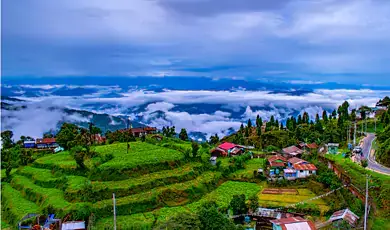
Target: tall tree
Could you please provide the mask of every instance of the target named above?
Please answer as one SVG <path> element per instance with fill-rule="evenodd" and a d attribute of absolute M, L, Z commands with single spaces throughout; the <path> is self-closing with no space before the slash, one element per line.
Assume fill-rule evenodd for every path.
<path fill-rule="evenodd" d="M 270 119 L 270 125 L 272 128 L 275 124 L 275 118 L 273 114 Z"/>
<path fill-rule="evenodd" d="M 248 119 L 247 126 L 250 130 L 252 127 L 252 123 L 250 119 Z"/>
<path fill-rule="evenodd" d="M 252 195 L 249 199 L 249 204 L 248 208 L 254 212 L 258 209 L 259 205 L 258 198 L 256 195 Z"/>
<path fill-rule="evenodd" d="M 10 174 L 13 168 L 17 167 L 17 161 L 20 154 L 20 146 L 16 145 L 15 147 L 8 148 L 4 148 L 4 144 L 1 153 L 1 157 L 2 167 L 5 168 L 5 169 L 7 180 L 10 180 Z"/>
<path fill-rule="evenodd" d="M 309 119 L 310 121 L 309 115 L 306 111 L 303 113 L 302 122 L 308 124 L 309 124 Z"/>
<path fill-rule="evenodd" d="M 188 140 L 188 136 L 187 132 L 185 128 L 182 128 L 179 134 L 179 138 L 184 141 Z"/>
<path fill-rule="evenodd" d="M 323 110 L 322 117 L 323 120 L 326 124 L 328 122 L 328 118 L 327 111 L 325 110 Z"/>
<path fill-rule="evenodd" d="M 9 130 L 8 130 L 1 132 L 1 137 L 2 147 L 3 149 L 7 149 L 12 148 L 14 144 L 12 139 L 13 135 L 13 132 Z"/>
<path fill-rule="evenodd" d="M 217 134 L 215 134 L 215 135 L 210 137 L 210 143 L 213 144 L 217 144 L 219 142 L 219 138 Z"/>
<path fill-rule="evenodd" d="M 69 149 L 76 145 L 72 144 L 74 143 L 76 137 L 79 133 L 79 127 L 76 125 L 68 123 L 63 123 L 58 133 L 56 138 L 56 142 L 65 149 Z"/>
<path fill-rule="evenodd" d="M 335 119 L 336 119 L 337 115 L 337 113 L 335 109 L 332 111 L 332 118 Z"/>
<path fill-rule="evenodd" d="M 352 122 L 356 121 L 356 116 L 357 118 L 356 113 L 356 109 L 353 109 L 351 112 L 351 121 L 354 121 Z"/>
<path fill-rule="evenodd" d="M 233 210 L 233 214 L 236 215 L 243 214 L 247 212 L 247 208 L 245 202 L 245 195 L 243 194 L 239 195 L 234 195 L 230 203 L 230 206 Z"/>
<path fill-rule="evenodd" d="M 298 116 L 297 125 L 301 125 L 303 123 L 302 116 L 299 114 Z"/>
<path fill-rule="evenodd" d="M 258 115 L 257 116 L 256 121 L 256 125 L 257 127 L 261 127 L 263 122 L 261 117 Z"/>

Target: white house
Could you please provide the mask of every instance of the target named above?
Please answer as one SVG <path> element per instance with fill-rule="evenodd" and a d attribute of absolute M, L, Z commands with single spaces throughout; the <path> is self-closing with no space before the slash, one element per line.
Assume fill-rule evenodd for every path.
<path fill-rule="evenodd" d="M 316 174 L 317 169 L 315 165 L 296 157 L 295 157 L 288 159 L 288 168 L 284 169 L 284 177 L 289 180 L 294 180 L 298 178 L 305 178 L 312 175 Z"/>

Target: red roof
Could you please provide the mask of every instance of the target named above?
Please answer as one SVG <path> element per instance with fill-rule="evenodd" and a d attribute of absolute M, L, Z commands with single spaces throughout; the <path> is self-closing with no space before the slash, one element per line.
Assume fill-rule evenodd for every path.
<path fill-rule="evenodd" d="M 299 170 L 317 170 L 316 166 L 313 164 L 294 164 L 293 167 L 294 169 Z"/>
<path fill-rule="evenodd" d="M 284 167 L 285 166 L 285 162 L 270 162 L 270 166 L 273 167 Z"/>
<path fill-rule="evenodd" d="M 295 146 L 292 146 L 288 147 L 281 150 L 285 153 L 294 155 L 303 153 L 303 151 L 297 147 Z"/>
<path fill-rule="evenodd" d="M 236 144 L 234 144 L 229 142 L 225 142 L 220 145 L 218 147 L 225 150 L 228 150 L 232 148 L 236 147 Z"/>
<path fill-rule="evenodd" d="M 42 139 L 36 139 L 36 144 L 47 144 L 54 143 L 56 142 L 56 138 L 44 138 Z"/>
<path fill-rule="evenodd" d="M 297 164 L 307 162 L 299 158 L 295 157 L 292 158 L 291 157 L 288 161 L 292 164 Z"/>
<path fill-rule="evenodd" d="M 318 148 L 318 145 L 316 143 L 313 143 L 305 145 L 310 149 L 314 149 Z"/>
<path fill-rule="evenodd" d="M 268 160 L 270 163 L 277 160 L 281 160 L 285 162 L 287 162 L 287 159 L 282 156 L 278 155 L 275 155 L 270 157 L 269 156 Z"/>

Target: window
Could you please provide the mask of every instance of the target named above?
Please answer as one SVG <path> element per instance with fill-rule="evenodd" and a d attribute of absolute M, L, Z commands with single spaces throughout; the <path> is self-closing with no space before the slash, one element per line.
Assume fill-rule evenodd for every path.
<path fill-rule="evenodd" d="M 309 171 L 309 174 L 312 174 L 312 171 Z"/>
<path fill-rule="evenodd" d="M 300 170 L 300 173 L 303 173 L 303 170 Z"/>

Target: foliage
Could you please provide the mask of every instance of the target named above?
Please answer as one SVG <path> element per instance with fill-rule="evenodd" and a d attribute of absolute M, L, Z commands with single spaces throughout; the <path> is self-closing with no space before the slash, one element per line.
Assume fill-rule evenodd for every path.
<path fill-rule="evenodd" d="M 219 142 L 219 138 L 217 134 L 215 134 L 215 135 L 210 137 L 210 143 L 214 145 L 218 143 Z"/>
<path fill-rule="evenodd" d="M 230 203 L 230 207 L 232 208 L 234 216 L 235 215 L 243 214 L 247 212 L 247 208 L 245 202 L 245 195 L 243 194 L 239 194 L 241 195 L 233 195 L 233 197 Z"/>
<path fill-rule="evenodd" d="M 70 153 L 72 157 L 73 157 L 77 164 L 81 169 L 84 169 L 85 167 L 84 160 L 86 156 L 86 149 L 85 149 L 81 146 L 75 146 L 71 148 Z"/>
<path fill-rule="evenodd" d="M 128 131 L 118 130 L 117 131 L 111 132 L 107 132 L 106 134 L 107 142 L 110 144 L 117 142 L 132 142 L 136 141 L 135 137 L 133 136 L 132 132 Z"/>
<path fill-rule="evenodd" d="M 189 229 L 200 230 L 202 226 L 200 221 L 198 215 L 188 212 L 180 212 L 179 214 L 175 215 L 165 222 L 160 224 L 153 228 L 154 229 L 156 230 L 161 229 L 161 230 L 165 229 L 180 230 L 185 229 Z"/>
<path fill-rule="evenodd" d="M 191 147 L 192 145 L 192 157 L 196 158 L 198 153 L 199 148 L 199 144 L 197 142 L 193 141 Z"/>
<path fill-rule="evenodd" d="M 253 195 L 249 197 L 249 200 L 248 209 L 252 210 L 252 212 L 256 210 L 257 210 L 258 206 L 259 208 L 259 204 L 258 197 L 255 195 Z"/>
<path fill-rule="evenodd" d="M 18 162 L 17 160 L 19 155 L 20 155 L 20 146 L 16 146 L 8 149 L 4 148 L 3 149 L 1 153 L 2 168 L 3 167 L 5 168 L 6 178 L 9 179 L 11 174 L 12 169 L 16 167 Z"/>
<path fill-rule="evenodd" d="M 184 141 L 188 140 L 188 135 L 186 129 L 182 128 L 179 134 L 179 138 Z"/>
<path fill-rule="evenodd" d="M 364 169 L 365 168 L 368 166 L 368 161 L 365 159 L 361 161 L 361 165 Z"/>
<path fill-rule="evenodd" d="M 76 137 L 79 133 L 79 128 L 77 125 L 69 123 L 63 123 L 56 137 L 56 142 L 65 149 L 69 149 L 73 147 L 74 145 L 73 141 L 74 141 Z"/>
<path fill-rule="evenodd" d="M 214 205 L 205 205 L 203 206 L 202 206 L 198 213 L 201 224 L 201 229 L 208 230 L 220 229 L 225 230 L 235 229 L 236 227 L 233 222 L 224 215 L 218 211 L 216 206 Z"/>
<path fill-rule="evenodd" d="M 117 229 L 124 229 L 141 230 L 152 229 L 155 219 L 152 213 L 138 213 L 140 214 L 127 215 L 129 216 L 124 215 L 118 216 L 116 218 L 117 222 Z M 108 218 L 103 218 L 98 220 L 94 225 L 92 229 L 93 230 L 112 230 L 113 228 L 113 218 L 111 217 L 106 217 Z"/>

